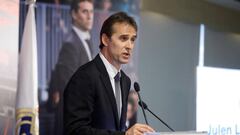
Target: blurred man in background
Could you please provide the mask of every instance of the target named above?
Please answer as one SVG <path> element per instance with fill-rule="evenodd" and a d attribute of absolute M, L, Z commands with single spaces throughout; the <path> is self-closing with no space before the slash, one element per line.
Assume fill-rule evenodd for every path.
<path fill-rule="evenodd" d="M 90 30 L 92 29 L 93 23 L 94 5 L 92 0 L 72 0 L 71 7 L 72 28 L 66 37 L 59 54 L 58 60 L 54 70 L 52 74 L 49 86 L 49 97 L 48 108 L 55 113 L 55 135 L 61 135 L 63 127 L 63 106 L 62 97 L 64 89 L 69 80 L 73 74 L 77 69 L 77 68 L 91 60 L 93 56 L 93 47 L 91 39 Z"/>
<path fill-rule="evenodd" d="M 128 97 L 128 103 L 127 110 L 127 114 L 126 127 L 128 128 L 134 125 L 137 121 L 137 115 L 138 103 L 139 99 L 136 91 L 134 90 L 130 90 Z"/>

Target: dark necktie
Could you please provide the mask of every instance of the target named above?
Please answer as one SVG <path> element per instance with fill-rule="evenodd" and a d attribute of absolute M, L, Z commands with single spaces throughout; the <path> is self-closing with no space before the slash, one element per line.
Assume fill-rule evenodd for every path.
<path fill-rule="evenodd" d="M 114 78 L 115 82 L 115 94 L 117 106 L 119 119 L 121 118 L 121 108 L 120 104 L 121 100 L 121 89 L 120 82 L 120 78 L 121 76 L 119 71 Z"/>
<path fill-rule="evenodd" d="M 90 54 L 92 58 L 93 56 L 93 47 L 92 43 L 90 39 L 87 39 L 85 40 L 89 48 L 91 54 Z"/>

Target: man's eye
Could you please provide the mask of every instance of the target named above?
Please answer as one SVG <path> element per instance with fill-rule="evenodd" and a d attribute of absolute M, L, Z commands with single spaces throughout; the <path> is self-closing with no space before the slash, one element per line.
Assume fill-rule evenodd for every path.
<path fill-rule="evenodd" d="M 135 42 L 136 38 L 131 38 L 131 41 L 134 42 Z"/>
<path fill-rule="evenodd" d="M 81 11 L 85 14 L 89 11 L 86 10 Z"/>
<path fill-rule="evenodd" d="M 121 41 L 125 41 L 129 39 L 128 38 L 127 36 L 121 36 L 120 39 Z"/>

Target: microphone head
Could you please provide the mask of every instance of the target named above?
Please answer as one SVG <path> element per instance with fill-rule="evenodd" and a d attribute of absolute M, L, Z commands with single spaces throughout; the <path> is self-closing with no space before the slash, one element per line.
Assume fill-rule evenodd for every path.
<path fill-rule="evenodd" d="M 141 103 L 140 101 L 138 102 L 139 106 L 143 107 L 145 109 L 149 108 L 147 107 L 147 104 L 144 101 L 142 101 L 142 104 Z M 142 106 L 142 105 L 144 105 Z"/>
<path fill-rule="evenodd" d="M 134 84 L 134 88 L 136 92 L 139 92 L 140 91 L 140 87 L 138 83 L 136 81 Z"/>

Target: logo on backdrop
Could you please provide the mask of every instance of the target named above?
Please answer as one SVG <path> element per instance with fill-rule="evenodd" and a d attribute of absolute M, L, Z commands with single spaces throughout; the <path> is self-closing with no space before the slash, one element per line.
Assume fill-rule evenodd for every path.
<path fill-rule="evenodd" d="M 36 131 L 38 131 L 38 127 L 34 126 L 36 125 L 35 123 L 37 122 L 36 119 L 38 116 L 38 110 L 28 109 L 18 109 L 16 115 L 17 120 L 16 118 L 17 123 L 16 128 L 16 135 L 35 135 Z"/>

